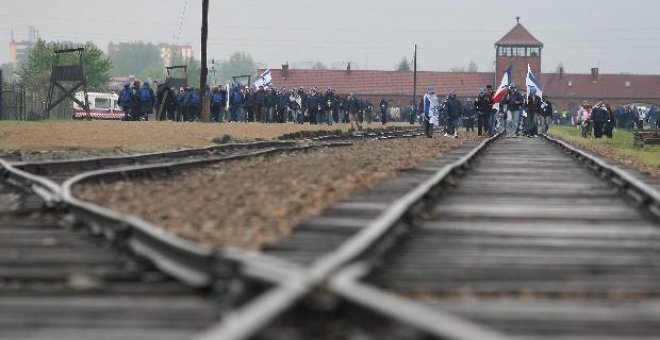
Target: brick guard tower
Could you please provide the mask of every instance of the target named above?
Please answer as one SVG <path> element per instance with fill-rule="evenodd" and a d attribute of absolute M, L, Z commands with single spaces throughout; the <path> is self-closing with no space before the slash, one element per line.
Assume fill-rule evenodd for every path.
<path fill-rule="evenodd" d="M 527 65 L 529 64 L 535 76 L 540 80 L 541 74 L 541 55 L 543 44 L 538 40 L 519 22 L 520 17 L 516 17 L 517 23 L 505 36 L 495 43 L 496 55 L 496 69 L 494 85 L 498 85 L 504 71 L 511 65 L 512 67 L 512 81 L 515 82 L 520 90 L 525 90 L 525 82 L 527 71 Z"/>

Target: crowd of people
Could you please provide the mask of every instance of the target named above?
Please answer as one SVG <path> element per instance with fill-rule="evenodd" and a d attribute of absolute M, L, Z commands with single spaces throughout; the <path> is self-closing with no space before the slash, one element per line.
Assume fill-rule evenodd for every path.
<path fill-rule="evenodd" d="M 215 86 L 205 90 L 209 100 L 210 116 L 212 122 L 223 122 L 300 123 L 321 124 L 350 123 L 352 129 L 361 130 L 363 122 L 371 123 L 377 120 L 383 124 L 387 124 L 389 103 L 384 99 L 380 101 L 376 110 L 370 101 L 359 98 L 353 94 L 343 95 L 336 94 L 333 88 L 329 87 L 323 93 L 317 86 L 306 91 L 302 88 L 291 90 L 284 88 L 265 87 L 261 86 L 255 89 L 236 85 L 229 88 Z M 201 100 L 198 89 L 190 87 L 177 90 L 158 83 L 155 92 L 148 82 L 136 81 L 132 84 L 126 84 L 120 93 L 118 102 L 125 115 L 123 120 L 148 120 L 149 113 L 156 112 L 157 120 L 186 121 L 190 122 L 200 120 Z"/>
<path fill-rule="evenodd" d="M 359 98 L 352 93 L 346 95 L 336 94 L 331 86 L 322 92 L 318 87 L 293 89 L 266 87 L 251 88 L 235 85 L 230 87 L 216 86 L 204 90 L 209 99 L 210 117 L 213 122 L 239 122 L 332 124 L 347 123 L 355 130 L 361 130 L 364 122 L 370 123 L 376 121 L 385 124 L 391 119 L 390 112 L 397 112 L 397 118 L 424 126 L 427 136 L 432 137 L 434 129 L 442 127 L 445 137 L 457 138 L 459 125 L 470 131 L 476 131 L 479 136 L 484 135 L 492 136 L 499 131 L 506 131 L 506 136 L 514 138 L 520 136 L 533 137 L 548 130 L 549 124 L 571 124 L 580 128 L 584 137 L 611 137 L 615 128 L 642 129 L 645 124 L 660 124 L 655 105 L 647 111 L 629 106 L 620 106 L 614 109 L 600 100 L 593 106 L 585 101 L 574 114 L 553 110 L 553 104 L 547 96 L 539 97 L 536 88 L 530 87 L 526 93 L 521 93 L 513 82 L 499 104 L 494 102 L 492 85 L 480 88 L 474 100 L 469 98 L 463 104 L 452 90 L 441 101 L 431 85 L 419 103 L 410 102 L 409 106 L 398 108 L 391 107 L 387 100 L 381 99 L 377 106 L 368 100 Z M 155 83 L 155 92 L 148 82 L 142 83 L 138 79 L 132 84 L 127 84 L 119 95 L 119 105 L 125 113 L 124 120 L 149 120 L 149 113 L 156 113 L 156 120 L 191 121 L 200 120 L 201 100 L 198 89 L 190 87 L 177 89 Z"/>
<path fill-rule="evenodd" d="M 429 86 L 419 106 L 424 127 L 427 137 L 432 137 L 434 128 L 444 126 L 444 137 L 458 138 L 458 130 L 461 120 L 466 131 L 474 131 L 476 126 L 477 134 L 492 136 L 499 131 L 506 131 L 507 136 L 514 138 L 520 136 L 535 137 L 540 132 L 546 132 L 552 119 L 553 109 L 551 101 L 546 97 L 539 97 L 535 88 L 531 87 L 526 96 L 518 91 L 516 84 L 512 83 L 503 99 L 498 104 L 493 100 L 494 92 L 491 85 L 479 89 L 479 93 L 474 100 L 468 99 L 465 104 L 461 103 L 454 91 L 450 91 L 445 99 L 441 102 L 435 92 L 434 87 Z"/>

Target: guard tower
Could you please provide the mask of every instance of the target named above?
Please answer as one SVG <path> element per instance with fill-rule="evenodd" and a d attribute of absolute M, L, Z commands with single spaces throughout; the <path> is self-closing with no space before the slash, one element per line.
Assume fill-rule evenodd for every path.
<path fill-rule="evenodd" d="M 535 76 L 540 78 L 541 70 L 541 55 L 543 44 L 532 35 L 520 22 L 520 17 L 516 17 L 517 23 L 505 36 L 495 43 L 496 55 L 496 64 L 495 83 L 498 83 L 502 75 L 510 65 L 512 68 L 512 81 L 516 83 L 519 89 L 524 89 L 527 72 L 527 65 L 529 64 Z"/>
<path fill-rule="evenodd" d="M 187 66 L 170 66 L 166 67 L 167 77 L 165 83 L 168 87 L 173 87 L 178 89 L 180 88 L 184 88 L 188 87 L 188 83 Z"/>
<path fill-rule="evenodd" d="M 68 98 L 71 99 L 84 109 L 87 115 L 88 119 L 91 119 L 89 107 L 89 103 L 86 85 L 87 85 L 83 59 L 84 52 L 84 48 L 77 48 L 75 49 L 67 49 L 55 51 L 54 60 L 51 73 L 47 105 L 45 109 L 45 118 L 48 119 L 51 110 Z M 78 63 L 71 65 L 60 65 L 61 60 L 63 55 L 69 55 L 71 54 L 78 54 Z M 75 97 L 75 91 L 82 87 L 84 97 L 84 103 Z M 58 98 L 54 98 L 56 87 L 63 93 Z M 66 88 L 70 85 L 70 88 Z"/>

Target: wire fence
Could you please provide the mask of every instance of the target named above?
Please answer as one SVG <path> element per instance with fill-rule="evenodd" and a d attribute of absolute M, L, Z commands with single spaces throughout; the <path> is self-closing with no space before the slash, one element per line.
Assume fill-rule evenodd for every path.
<path fill-rule="evenodd" d="M 73 105 L 71 100 L 67 99 L 47 114 L 45 112 L 46 103 L 48 99 L 47 86 L 39 89 L 30 89 L 20 85 L 21 84 L 4 83 L 2 87 L 2 109 L 0 112 L 0 120 L 35 120 L 54 119 L 63 120 L 72 119 Z"/>

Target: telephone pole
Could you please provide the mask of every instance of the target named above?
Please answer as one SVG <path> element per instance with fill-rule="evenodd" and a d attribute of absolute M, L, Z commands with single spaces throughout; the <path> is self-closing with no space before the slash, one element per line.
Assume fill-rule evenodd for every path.
<path fill-rule="evenodd" d="M 208 22 L 209 0 L 202 0 L 202 16 L 201 39 L 201 54 L 200 85 L 199 89 L 200 93 L 201 110 L 200 115 L 200 121 L 205 122 L 210 122 L 210 103 L 209 99 L 206 95 L 206 90 L 208 70 L 207 65 L 207 51 L 208 29 Z"/>
<path fill-rule="evenodd" d="M 3 116 L 3 100 L 2 96 L 3 86 L 2 69 L 0 69 L 0 119 L 1 121 L 4 117 Z"/>
<path fill-rule="evenodd" d="M 413 91 L 412 104 L 413 112 L 411 112 L 410 120 L 410 124 L 414 124 L 415 118 L 416 115 L 418 110 L 417 105 L 416 97 L 417 79 L 417 44 L 414 44 L 413 65 Z"/>

